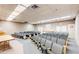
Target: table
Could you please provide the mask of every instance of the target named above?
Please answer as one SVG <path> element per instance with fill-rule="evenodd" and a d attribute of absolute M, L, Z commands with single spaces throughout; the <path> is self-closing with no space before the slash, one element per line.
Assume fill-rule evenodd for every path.
<path fill-rule="evenodd" d="M 15 39 L 11 36 L 9 35 L 3 35 L 1 36 L 0 37 L 0 52 L 4 51 L 11 48 L 9 42 L 10 41 Z"/>

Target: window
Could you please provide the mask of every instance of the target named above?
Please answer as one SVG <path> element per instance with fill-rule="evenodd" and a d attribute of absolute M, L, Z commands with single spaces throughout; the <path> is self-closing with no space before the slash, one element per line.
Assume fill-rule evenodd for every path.
<path fill-rule="evenodd" d="M 61 32 L 67 32 L 68 30 L 67 31 L 67 26 L 57 26 L 56 29 L 56 31 Z"/>

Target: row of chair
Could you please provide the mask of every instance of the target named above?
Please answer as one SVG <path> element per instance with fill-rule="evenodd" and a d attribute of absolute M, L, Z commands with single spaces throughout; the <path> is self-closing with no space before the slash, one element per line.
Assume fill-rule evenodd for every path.
<path fill-rule="evenodd" d="M 34 36 L 31 38 L 34 43 L 35 41 L 36 46 L 37 44 L 38 49 L 41 49 L 42 53 L 51 53 L 58 54 L 62 54 L 66 53 L 67 47 L 67 43 L 68 33 L 54 32 L 50 33 L 45 33 L 38 35 Z"/>
<path fill-rule="evenodd" d="M 22 39 L 28 39 L 26 38 L 31 37 L 35 35 L 40 34 L 40 32 L 30 31 L 23 31 L 25 32 L 13 33 L 12 36 L 14 37 Z"/>

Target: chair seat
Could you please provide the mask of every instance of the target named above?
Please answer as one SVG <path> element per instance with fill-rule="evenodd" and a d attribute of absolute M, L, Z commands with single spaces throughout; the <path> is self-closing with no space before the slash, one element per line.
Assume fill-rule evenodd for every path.
<path fill-rule="evenodd" d="M 46 50 L 46 47 L 45 46 L 41 46 L 42 48 L 42 49 Z"/>

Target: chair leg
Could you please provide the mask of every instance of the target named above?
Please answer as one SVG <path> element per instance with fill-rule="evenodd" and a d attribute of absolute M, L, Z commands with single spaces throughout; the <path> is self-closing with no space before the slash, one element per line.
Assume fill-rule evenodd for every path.
<path fill-rule="evenodd" d="M 46 49 L 42 49 L 42 52 L 46 54 L 47 54 L 47 50 Z"/>

